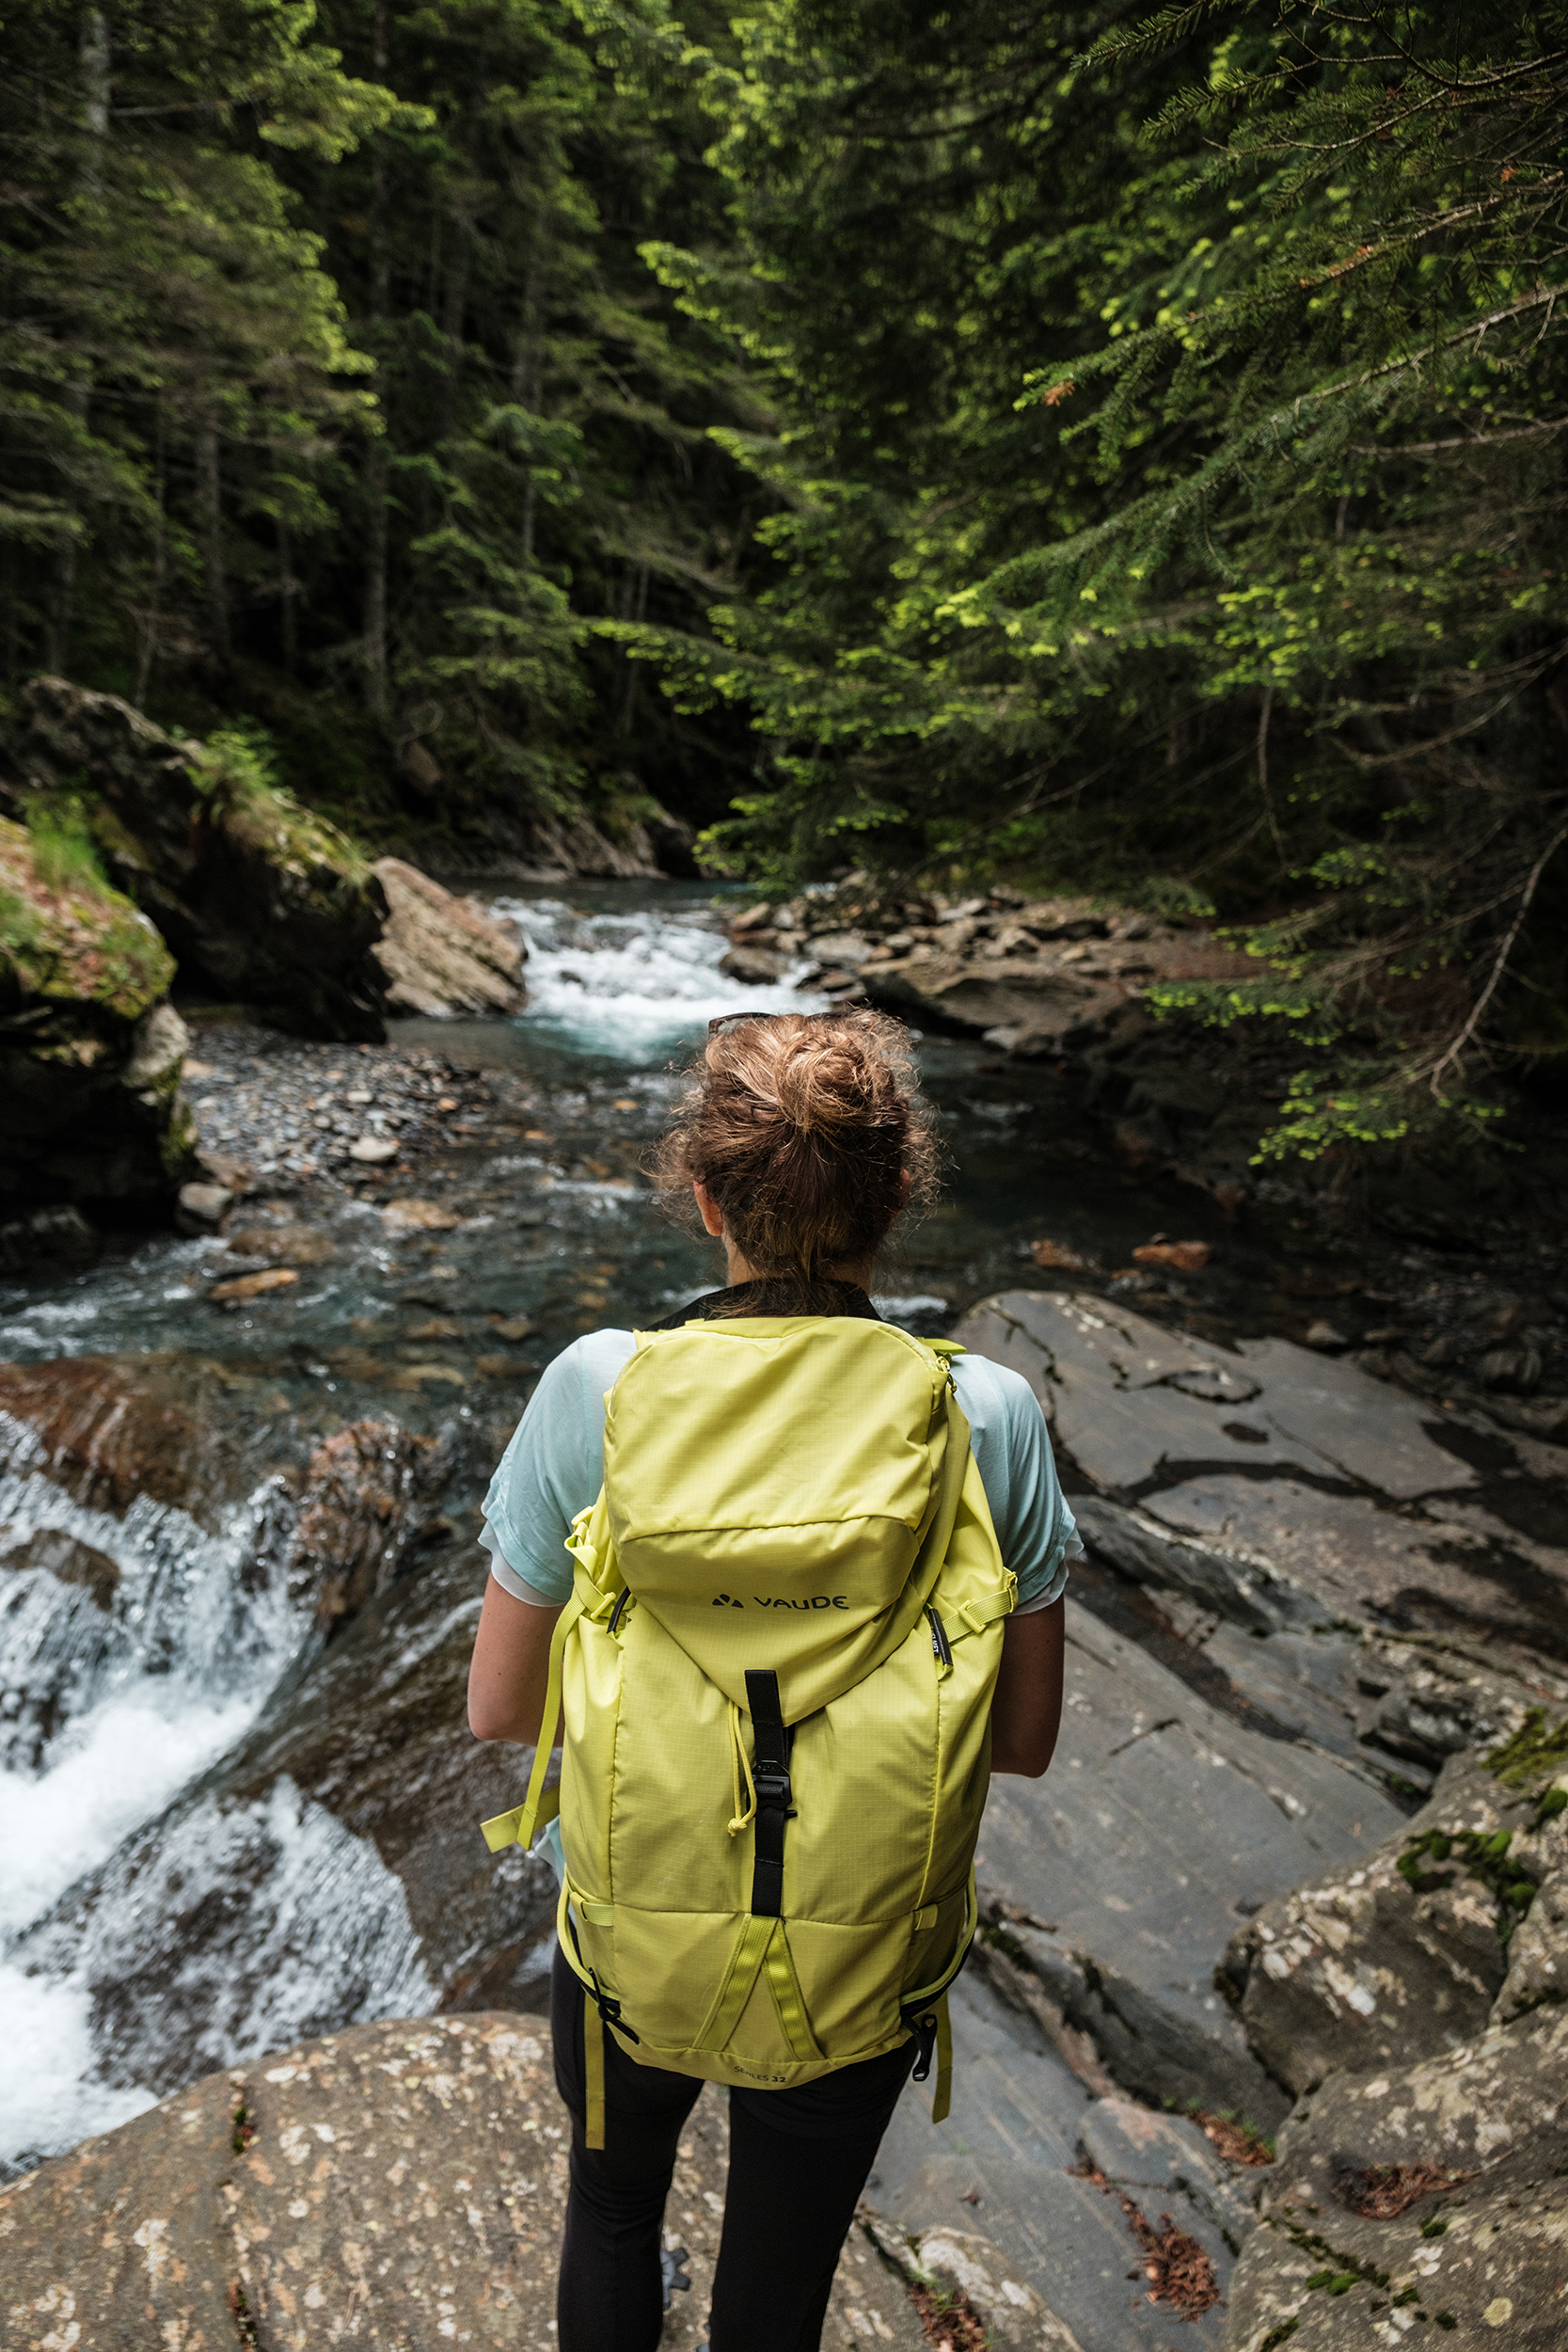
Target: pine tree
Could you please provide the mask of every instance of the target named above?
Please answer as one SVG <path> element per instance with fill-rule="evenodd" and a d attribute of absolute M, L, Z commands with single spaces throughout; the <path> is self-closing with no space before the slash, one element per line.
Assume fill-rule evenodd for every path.
<path fill-rule="evenodd" d="M 766 530 L 780 563 L 775 583 L 719 618 L 729 652 L 644 633 L 637 643 L 686 702 L 728 696 L 753 711 L 771 760 L 715 846 L 765 880 L 871 860 L 927 876 L 989 868 L 1219 914 L 1240 925 L 1261 961 L 1258 985 L 1186 1000 L 1212 1018 L 1267 1010 L 1313 1044 L 1275 1146 L 1314 1153 L 1345 1137 L 1394 1137 L 1449 1108 L 1482 1117 L 1485 1065 L 1522 1067 L 1562 1049 L 1563 768 L 1560 235 L 1565 87 L 1560 12 L 1187 5 L 1147 24 L 983 4 L 966 13 L 781 0 L 746 19 L 741 61 L 707 72 L 747 258 L 665 251 L 660 268 L 769 372 L 788 430 L 758 456 L 785 509 Z"/>

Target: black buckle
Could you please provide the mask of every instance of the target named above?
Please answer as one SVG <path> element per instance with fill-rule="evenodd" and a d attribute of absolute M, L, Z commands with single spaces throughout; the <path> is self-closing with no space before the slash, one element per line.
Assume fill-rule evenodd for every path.
<path fill-rule="evenodd" d="M 788 1771 L 753 1772 L 753 1786 L 759 1804 L 767 1804 L 770 1809 L 789 1806 L 792 1797 L 792 1786 Z"/>
<path fill-rule="evenodd" d="M 612 2026 L 626 2039 L 635 2043 L 640 2043 L 640 2037 L 621 2017 L 622 2005 L 619 1999 L 607 1994 L 600 1984 L 594 1972 L 593 1979 L 594 2000 L 598 2014 L 602 2022 Z"/>
<path fill-rule="evenodd" d="M 938 2028 L 938 2020 L 935 2013 L 910 2020 L 918 2040 L 919 2055 L 911 2074 L 911 2080 L 924 2083 L 929 2077 Z"/>

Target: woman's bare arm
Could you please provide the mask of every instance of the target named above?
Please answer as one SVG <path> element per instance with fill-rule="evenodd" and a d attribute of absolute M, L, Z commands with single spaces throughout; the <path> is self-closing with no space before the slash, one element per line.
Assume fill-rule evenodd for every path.
<path fill-rule="evenodd" d="M 1007 1620 L 1004 1634 L 1004 1652 L 991 1709 L 991 1772 L 1039 1778 L 1050 1765 L 1058 1734 L 1063 1697 L 1065 1603 L 1060 1597 L 1048 1608 Z"/>
<path fill-rule="evenodd" d="M 549 1649 L 561 1608 L 523 1602 L 505 1590 L 492 1575 L 487 1583 L 468 1676 L 467 1708 L 470 1729 L 479 1740 L 508 1740 L 531 1745 L 537 1739 L 547 1692 Z"/>

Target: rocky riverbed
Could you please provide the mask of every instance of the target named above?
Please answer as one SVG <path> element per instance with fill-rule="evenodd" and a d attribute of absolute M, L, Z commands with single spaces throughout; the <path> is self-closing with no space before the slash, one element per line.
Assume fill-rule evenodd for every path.
<path fill-rule="evenodd" d="M 1563 1933 L 1565 1449 L 1553 1440 L 1560 1330 L 1548 1232 L 1476 1228 L 1467 1244 L 1338 1227 L 1289 1194 L 1232 1204 L 1102 1144 L 1070 1059 L 1022 1060 L 933 1031 L 922 1048 L 958 1165 L 951 1207 L 908 1243 L 882 1308 L 1015 1364 L 1042 1395 L 1089 1549 L 1069 1600 L 1069 1704 L 1059 1761 L 1043 1784 L 998 1783 L 982 1843 L 985 1931 L 955 2005 L 955 2114 L 935 2132 L 912 2090 L 889 2135 L 833 2309 L 845 2341 L 906 2341 L 957 2281 L 999 2341 L 1101 2351 L 1385 2341 L 1448 2317 L 1461 2344 L 1556 2341 L 1557 2001 Z M 519 901 L 533 1003 L 520 1021 L 418 1021 L 364 1052 L 217 1020 L 196 1025 L 185 1083 L 209 1166 L 181 1237 L 72 1232 L 17 1265 L 5 1293 L 1 1507 L 8 1788 L 7 2106 L 22 2178 L 0 2203 L 0 2303 L 38 2336 L 191 2281 L 260 2344 L 337 2341 L 327 2278 L 412 2348 L 449 2340 L 411 2270 L 352 2268 L 347 2252 L 404 2225 L 316 2123 L 353 2140 L 337 2108 L 311 2106 L 325 2066 L 380 2151 L 412 2072 L 435 2203 L 479 2179 L 451 2256 L 452 2308 L 509 2344 L 547 2324 L 547 2223 L 520 2253 L 518 2147 L 548 2136 L 536 2086 L 553 1893 L 541 1865 L 490 1862 L 471 1825 L 509 1801 L 526 1758 L 474 1747 L 462 1727 L 461 1684 L 483 1581 L 472 1509 L 542 1361 L 578 1328 L 659 1311 L 712 1279 L 703 1248 L 662 1218 L 639 1168 L 677 1083 L 668 1065 L 710 1009 L 820 999 L 804 954 L 768 981 L 725 976 L 713 910 L 694 892 L 658 915 Z M 1426 1363 L 1432 1339 L 1512 1312 L 1542 1367 L 1529 1391 L 1489 1386 L 1477 1357 Z M 718 2142 L 675 2222 L 696 2265 L 672 2342 L 697 2341 Z M 322 2199 L 364 2227 L 276 2211 L 309 2132 Z M 478 2085 L 505 2124 L 471 2172 L 467 2093 L 424 2085 Z M 59 2251 L 86 2196 L 106 2216 L 99 2268 Z M 254 2089 L 258 2137 L 229 2145 Z"/>

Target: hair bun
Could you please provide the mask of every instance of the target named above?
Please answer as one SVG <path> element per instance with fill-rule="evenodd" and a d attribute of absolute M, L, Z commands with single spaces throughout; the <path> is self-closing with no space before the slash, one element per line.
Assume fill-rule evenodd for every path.
<path fill-rule="evenodd" d="M 907 1200 L 923 1207 L 937 1190 L 938 1156 L 932 1110 L 920 1095 L 908 1033 L 899 1021 L 868 1009 L 823 1017 L 798 1015 L 738 1023 L 710 1037 L 653 1168 L 657 1180 L 672 1200 L 689 1209 L 691 1183 L 701 1183 L 722 1213 L 726 1236 L 757 1276 L 812 1279 L 843 1268 L 861 1268 L 873 1257 Z"/>

